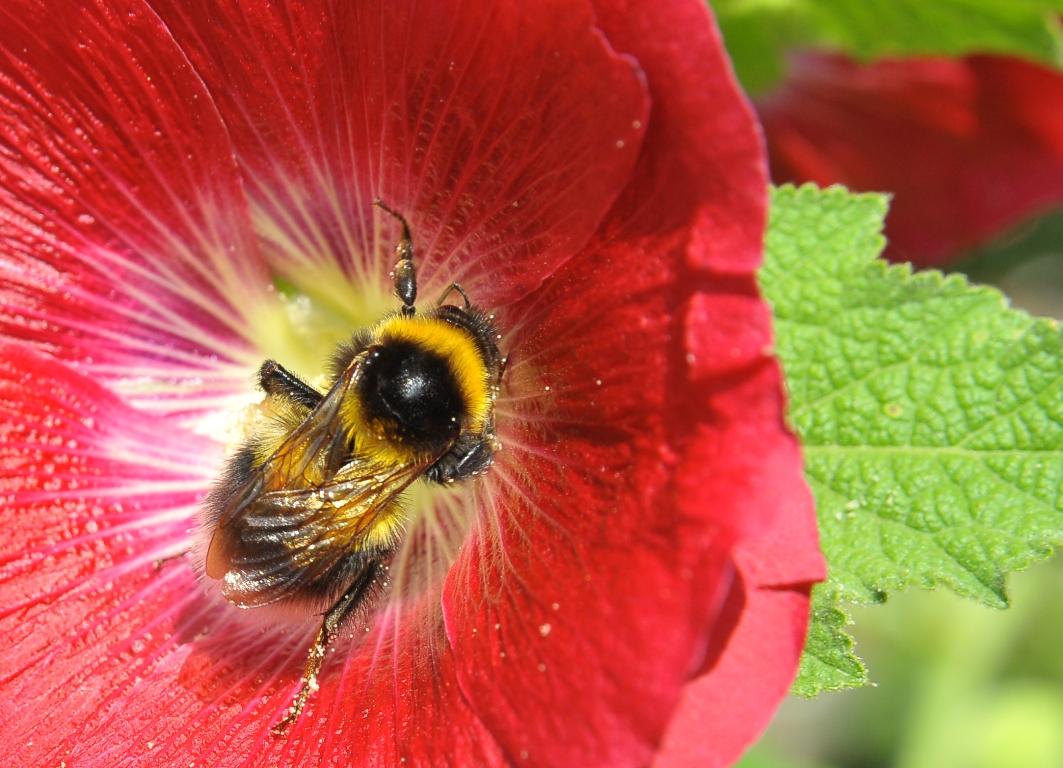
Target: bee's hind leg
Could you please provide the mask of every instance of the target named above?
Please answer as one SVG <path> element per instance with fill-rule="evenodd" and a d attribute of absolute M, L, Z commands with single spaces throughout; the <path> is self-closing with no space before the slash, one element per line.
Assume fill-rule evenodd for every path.
<path fill-rule="evenodd" d="M 380 561 L 375 561 L 368 564 L 342 596 L 324 615 L 324 619 L 310 649 L 305 673 L 302 679 L 300 688 L 294 700 L 284 716 L 272 729 L 273 736 L 282 736 L 288 727 L 298 719 L 312 693 L 318 689 L 318 679 L 327 649 L 350 612 L 360 605 L 375 581 L 380 570 Z"/>

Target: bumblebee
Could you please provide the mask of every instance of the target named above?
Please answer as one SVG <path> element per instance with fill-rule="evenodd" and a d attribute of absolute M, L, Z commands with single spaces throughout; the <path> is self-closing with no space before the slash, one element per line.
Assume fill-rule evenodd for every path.
<path fill-rule="evenodd" d="M 449 287 L 433 310 L 416 311 L 417 286 L 410 227 L 403 217 L 377 200 L 374 204 L 395 218 L 403 227 L 392 278 L 401 307 L 339 346 L 332 361 L 329 391 L 323 393 L 270 359 L 262 365 L 257 375 L 271 415 L 263 429 L 247 440 L 230 460 L 207 501 L 207 516 L 213 530 L 206 556 L 206 575 L 221 582 L 223 594 L 230 602 L 245 608 L 273 605 L 322 611 L 323 621 L 311 647 L 301 686 L 285 716 L 273 729 L 279 735 L 298 718 L 317 683 L 326 649 L 349 617 L 369 600 L 401 538 L 406 519 L 400 504 L 400 494 L 420 477 L 437 484 L 455 483 L 486 472 L 498 447 L 494 431 L 493 408 L 504 365 L 495 341 L 497 334 L 491 318 L 475 307 L 458 284 Z M 443 302 L 455 292 L 464 300 L 463 306 Z"/>

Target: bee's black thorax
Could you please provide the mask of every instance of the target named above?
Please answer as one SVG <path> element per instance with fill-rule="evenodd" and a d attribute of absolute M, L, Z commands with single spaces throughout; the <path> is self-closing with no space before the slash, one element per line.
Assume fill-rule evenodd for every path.
<path fill-rule="evenodd" d="M 453 442 L 460 432 L 467 408 L 448 361 L 442 356 L 415 343 L 391 341 L 384 344 L 371 346 L 367 351 L 364 378 L 361 383 L 360 393 L 368 422 L 383 426 L 390 439 L 424 449 L 427 453 Z"/>

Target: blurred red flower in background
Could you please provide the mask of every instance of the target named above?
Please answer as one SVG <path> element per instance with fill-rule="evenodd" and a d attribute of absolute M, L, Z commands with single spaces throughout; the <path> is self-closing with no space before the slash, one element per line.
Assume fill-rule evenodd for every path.
<path fill-rule="evenodd" d="M 888 259 L 938 267 L 1031 218 L 1063 204 L 1063 73 L 1015 58 L 993 55 L 974 55 L 961 59 L 917 58 L 860 65 L 840 55 L 809 52 L 793 55 L 787 80 L 756 104 L 767 137 L 773 181 L 844 185 L 853 190 L 890 192 L 893 196 L 886 225 Z"/>
<path fill-rule="evenodd" d="M 763 728 L 793 678 L 807 623 L 810 584 L 824 575 L 797 443 L 783 426 L 780 370 L 770 355 L 770 315 L 755 286 L 765 212 L 764 162 L 751 112 L 734 84 L 709 14 L 700 0 L 496 2 L 239 2 L 11 0 L 0 9 L 0 515 L 0 689 L 7 704 L 0 750 L 5 765 L 373 765 L 706 766 L 730 764 Z M 350 329 L 386 308 L 394 235 L 370 205 L 376 197 L 407 213 L 413 228 L 422 296 L 458 279 L 476 303 L 495 311 L 511 361 L 496 409 L 502 452 L 484 480 L 419 504 L 398 564 L 412 584 L 334 648 L 308 709 L 282 739 L 269 734 L 298 684 L 315 621 L 272 624 L 209 596 L 190 551 L 197 511 L 224 457 L 227 419 L 249 399 L 253 372 L 264 357 L 325 358 L 320 317 Z"/>

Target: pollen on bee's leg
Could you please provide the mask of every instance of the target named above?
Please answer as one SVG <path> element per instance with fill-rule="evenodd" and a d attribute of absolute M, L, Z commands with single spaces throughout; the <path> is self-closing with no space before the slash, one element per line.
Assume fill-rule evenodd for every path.
<path fill-rule="evenodd" d="M 300 687 L 294 701 L 283 718 L 272 729 L 273 736 L 282 737 L 287 728 L 298 719 L 304 709 L 310 695 L 319 689 L 318 678 L 321 672 L 327 648 L 353 610 L 359 606 L 374 583 L 381 566 L 379 560 L 368 564 L 343 595 L 326 613 L 321 626 L 309 651 L 306 670 L 300 682 Z"/>
<path fill-rule="evenodd" d="M 275 737 L 282 737 L 289 726 L 297 720 L 305 707 L 310 695 L 319 690 L 318 676 L 321 670 L 329 639 L 329 633 L 326 625 L 322 625 L 309 652 L 306 671 L 300 682 L 300 688 L 292 704 L 287 710 L 285 716 L 270 730 Z"/>

